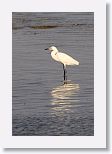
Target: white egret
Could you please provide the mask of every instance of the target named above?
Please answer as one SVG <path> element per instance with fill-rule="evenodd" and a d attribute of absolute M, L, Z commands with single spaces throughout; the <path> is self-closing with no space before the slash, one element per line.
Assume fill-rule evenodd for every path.
<path fill-rule="evenodd" d="M 59 62 L 63 64 L 64 76 L 64 83 L 67 83 L 67 76 L 66 65 L 79 65 L 79 62 L 78 61 L 74 59 L 70 56 L 64 53 L 58 51 L 58 49 L 54 46 L 52 46 L 44 50 L 49 50 L 51 52 L 51 56 L 54 60 Z"/>

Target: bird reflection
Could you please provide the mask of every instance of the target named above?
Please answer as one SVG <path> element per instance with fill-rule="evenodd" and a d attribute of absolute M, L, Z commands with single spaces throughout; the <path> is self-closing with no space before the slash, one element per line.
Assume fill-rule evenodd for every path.
<path fill-rule="evenodd" d="M 52 89 L 51 94 L 52 97 L 51 102 L 52 107 L 51 112 L 53 114 L 60 116 L 64 115 L 66 113 L 71 112 L 72 106 L 78 102 L 79 102 L 78 96 L 79 88 L 80 90 L 79 84 L 69 83 L 68 84 L 64 84 L 56 87 Z"/>

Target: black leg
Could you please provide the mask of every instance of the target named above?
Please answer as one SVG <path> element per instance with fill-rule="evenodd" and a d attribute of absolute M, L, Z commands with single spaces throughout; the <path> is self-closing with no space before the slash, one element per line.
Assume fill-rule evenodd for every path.
<path fill-rule="evenodd" d="M 65 79 L 67 82 L 67 70 L 65 68 Z"/>
<path fill-rule="evenodd" d="M 67 71 L 65 67 L 64 68 L 64 63 L 63 65 L 64 77 L 64 83 L 67 83 Z"/>
<path fill-rule="evenodd" d="M 64 82 L 65 80 L 65 70 L 64 65 L 63 63 L 63 67 L 64 75 Z"/>
<path fill-rule="evenodd" d="M 66 70 L 64 68 L 64 82 L 66 79 Z"/>

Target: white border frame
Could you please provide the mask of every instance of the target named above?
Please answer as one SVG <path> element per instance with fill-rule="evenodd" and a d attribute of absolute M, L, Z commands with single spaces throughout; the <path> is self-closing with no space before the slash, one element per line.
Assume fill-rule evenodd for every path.
<path fill-rule="evenodd" d="M 0 11 L 1 9 L 0 17 L 1 21 L 2 19 L 1 26 L 1 49 L 2 47 L 1 54 L 1 59 L 0 63 L 1 63 L 3 77 L 1 77 L 1 81 L 5 81 L 1 83 L 2 87 L 1 92 L 3 93 L 1 97 L 1 105 L 0 117 L 2 122 L 0 130 L 1 139 L 1 144 L 3 148 L 106 148 L 106 4 L 104 0 L 66 0 L 68 1 L 62 0 L 58 0 L 54 1 L 50 0 L 29 0 L 31 1 L 25 0 L 12 0 L 8 1 L 6 0 L 2 0 L 2 4 L 0 4 Z M 12 33 L 11 29 L 12 27 L 12 12 L 90 12 L 94 12 L 94 136 L 12 136 L 12 80 L 11 82 L 12 74 Z"/>

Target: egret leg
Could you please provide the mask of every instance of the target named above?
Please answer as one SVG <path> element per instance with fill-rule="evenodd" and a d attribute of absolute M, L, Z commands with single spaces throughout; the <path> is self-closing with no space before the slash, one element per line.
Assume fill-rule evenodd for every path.
<path fill-rule="evenodd" d="M 66 70 L 64 68 L 64 82 L 66 79 Z"/>
<path fill-rule="evenodd" d="M 67 71 L 63 63 L 64 76 L 64 83 L 67 83 Z"/>
<path fill-rule="evenodd" d="M 63 63 L 63 67 L 64 75 L 64 82 L 65 80 L 65 68 Z"/>
<path fill-rule="evenodd" d="M 67 70 L 65 68 L 65 79 L 67 82 Z"/>

